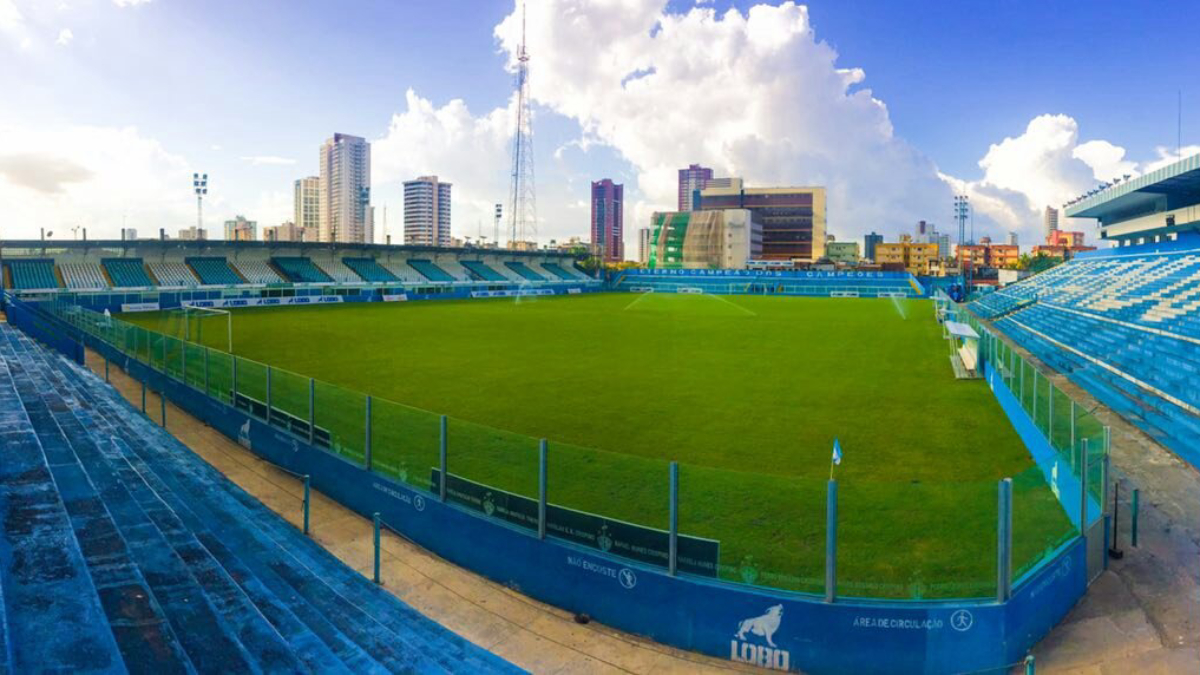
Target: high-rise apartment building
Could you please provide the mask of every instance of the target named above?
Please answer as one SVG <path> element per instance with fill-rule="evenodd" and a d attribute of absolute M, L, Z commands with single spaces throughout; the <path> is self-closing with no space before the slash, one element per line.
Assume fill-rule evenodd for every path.
<path fill-rule="evenodd" d="M 403 183 L 404 205 L 403 219 L 405 244 L 447 247 L 451 245 L 451 184 L 439 181 L 438 176 L 424 176 Z"/>
<path fill-rule="evenodd" d="M 257 239 L 257 225 L 256 221 L 250 221 L 239 215 L 233 220 L 229 220 L 224 222 L 225 232 L 225 239 L 228 241 L 253 241 Z"/>
<path fill-rule="evenodd" d="M 762 238 L 762 260 L 816 261 L 825 255 L 826 231 L 826 196 L 824 187 L 743 188 L 740 179 L 731 179 L 733 187 L 709 187 L 699 192 L 699 210 L 747 209 L 754 213 L 755 219 L 761 226 Z"/>
<path fill-rule="evenodd" d="M 291 222 L 297 227 L 314 234 L 319 231 L 320 223 L 320 177 L 313 176 L 297 179 L 294 184 L 294 218 Z"/>
<path fill-rule="evenodd" d="M 624 259 L 623 242 L 623 185 L 614 183 L 610 178 L 591 183 L 591 243 L 594 251 L 606 262 L 619 262 Z"/>
<path fill-rule="evenodd" d="M 1059 230 L 1059 213 L 1057 209 L 1047 206 L 1044 212 L 1044 227 L 1045 233 L 1048 237 L 1053 232 Z"/>
<path fill-rule="evenodd" d="M 876 245 L 883 242 L 883 236 L 873 232 L 864 236 L 863 257 L 874 262 L 876 261 Z"/>
<path fill-rule="evenodd" d="M 678 170 L 678 212 L 687 212 L 692 210 L 692 197 L 694 191 L 706 189 L 708 183 L 713 177 L 713 169 L 691 163 L 688 168 Z"/>
<path fill-rule="evenodd" d="M 262 235 L 263 241 L 270 242 L 298 242 L 309 241 L 307 228 L 298 226 L 292 222 L 289 221 L 277 226 L 264 227 Z"/>
<path fill-rule="evenodd" d="M 649 260 L 650 250 L 650 242 L 651 232 L 650 228 L 644 227 L 639 229 L 638 234 L 638 262 L 643 265 L 647 264 Z"/>
<path fill-rule="evenodd" d="M 321 145 L 318 205 L 319 221 L 319 241 L 333 243 L 372 243 L 374 238 L 372 219 L 369 214 L 371 173 L 370 145 L 364 138 L 338 133 Z"/>
<path fill-rule="evenodd" d="M 1007 237 L 1007 244 L 1013 246 L 1019 246 L 1019 237 L 1017 231 L 1009 231 Z"/>

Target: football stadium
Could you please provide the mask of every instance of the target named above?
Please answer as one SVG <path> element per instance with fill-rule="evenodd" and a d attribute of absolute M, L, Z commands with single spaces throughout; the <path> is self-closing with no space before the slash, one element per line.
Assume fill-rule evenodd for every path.
<path fill-rule="evenodd" d="M 1120 243 L 964 303 L 950 299 L 941 280 L 879 270 L 624 269 L 593 276 L 573 254 L 382 245 L 185 241 L 4 241 L 5 312 L 0 379 L 5 427 L 3 575 L 6 657 L 11 670 L 317 670 L 520 671 L 511 661 L 426 617 L 389 591 L 381 542 L 392 535 L 515 593 L 657 643 L 755 667 L 823 672 L 965 672 L 1017 667 L 1106 568 L 1114 542 L 1110 427 L 1053 376 L 1064 375 L 1185 460 L 1196 461 L 1195 294 L 1200 255 L 1194 220 L 1156 229 L 1129 225 L 1130 204 L 1174 187 L 1187 196 L 1200 171 L 1193 159 L 1075 206 L 1080 216 L 1098 218 Z M 303 487 L 303 502 L 261 502 L 177 434 L 180 416 L 199 423 Z M 325 512 L 309 507 L 318 496 L 373 525 L 374 536 L 357 543 L 374 562 L 353 568 L 311 536 Z"/>

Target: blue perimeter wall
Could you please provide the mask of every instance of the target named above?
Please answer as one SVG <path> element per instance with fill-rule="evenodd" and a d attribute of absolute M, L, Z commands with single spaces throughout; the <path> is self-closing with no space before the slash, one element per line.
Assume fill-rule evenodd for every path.
<path fill-rule="evenodd" d="M 1008 602 L 934 602 L 840 601 L 829 603 L 807 596 L 696 578 L 670 576 L 663 570 L 608 556 L 589 549 L 529 533 L 437 500 L 435 496 L 393 481 L 307 443 L 149 368 L 86 335 L 89 345 L 183 409 L 269 461 L 297 473 L 311 475 L 313 487 L 367 518 L 377 511 L 384 522 L 445 559 L 557 607 L 587 615 L 610 626 L 688 650 L 778 669 L 833 673 L 945 673 L 1004 670 L 1016 662 L 1069 611 L 1087 587 L 1085 539 L 1076 538 L 1022 580 Z M 992 387 L 1005 387 L 997 377 Z"/>

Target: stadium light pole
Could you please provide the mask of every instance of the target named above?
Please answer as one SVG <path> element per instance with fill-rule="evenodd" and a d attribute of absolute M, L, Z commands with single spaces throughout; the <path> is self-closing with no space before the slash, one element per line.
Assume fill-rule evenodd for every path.
<path fill-rule="evenodd" d="M 208 178 L 207 173 L 193 173 L 193 186 L 197 199 L 197 237 L 203 228 L 202 205 L 203 198 L 207 193 Z"/>

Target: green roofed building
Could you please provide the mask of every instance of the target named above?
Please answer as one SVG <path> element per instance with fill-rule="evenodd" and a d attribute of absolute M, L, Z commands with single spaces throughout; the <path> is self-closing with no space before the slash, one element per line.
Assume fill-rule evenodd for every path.
<path fill-rule="evenodd" d="M 745 209 L 682 212 L 661 212 L 653 214 L 650 231 L 648 268 L 656 269 L 744 269 L 748 261 L 758 259 L 762 252 L 762 234 L 761 227 L 750 211 Z"/>

